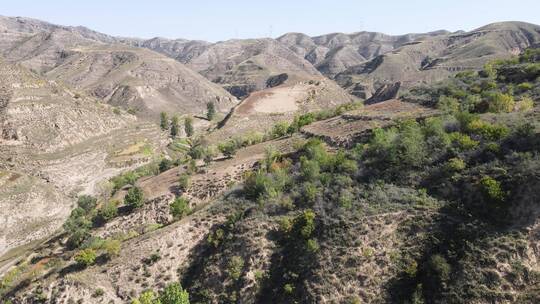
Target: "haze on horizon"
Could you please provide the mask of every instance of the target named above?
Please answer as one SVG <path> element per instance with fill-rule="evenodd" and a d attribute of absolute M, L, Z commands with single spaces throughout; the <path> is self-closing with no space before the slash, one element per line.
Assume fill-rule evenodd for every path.
<path fill-rule="evenodd" d="M 336 32 L 374 31 L 389 34 L 419 33 L 444 29 L 449 31 L 464 30 L 471 30 L 489 23 L 504 21 L 521 21 L 540 24 L 540 2 L 533 0 L 526 0 L 516 3 L 502 0 L 482 1 L 473 1 L 458 0 L 434 5 L 432 1 L 425 0 L 401 1 L 372 1 L 336 0 L 332 1 L 308 0 L 293 1 L 277 0 L 265 3 L 243 0 L 219 1 L 215 0 L 191 1 L 156 0 L 151 2 L 139 0 L 118 0 L 114 1 L 96 0 L 84 3 L 64 0 L 52 0 L 40 2 L 29 0 L 20 0 L 2 4 L 1 15 L 29 17 L 63 25 L 81 25 L 105 33 L 116 36 L 150 38 L 154 37 L 179 38 L 215 41 L 239 38 L 277 37 L 288 32 L 301 32 L 312 36 Z"/>

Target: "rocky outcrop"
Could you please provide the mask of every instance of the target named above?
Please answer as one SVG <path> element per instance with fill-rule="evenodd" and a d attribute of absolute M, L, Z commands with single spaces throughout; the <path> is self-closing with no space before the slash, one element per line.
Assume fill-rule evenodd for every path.
<path fill-rule="evenodd" d="M 368 105 L 388 100 L 397 98 L 400 90 L 401 85 L 400 81 L 392 84 L 386 84 L 377 89 L 377 90 L 373 95 L 373 96 L 366 100 L 364 103 Z"/>

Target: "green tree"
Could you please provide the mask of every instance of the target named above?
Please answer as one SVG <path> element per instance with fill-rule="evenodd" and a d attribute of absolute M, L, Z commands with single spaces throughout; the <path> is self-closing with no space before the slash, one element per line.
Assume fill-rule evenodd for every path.
<path fill-rule="evenodd" d="M 168 118 L 167 113 L 163 112 L 161 112 L 160 115 L 160 126 L 162 130 L 167 130 L 169 126 Z"/>
<path fill-rule="evenodd" d="M 187 137 L 191 137 L 194 133 L 193 120 L 191 117 L 186 117 L 184 120 L 184 129 Z"/>
<path fill-rule="evenodd" d="M 215 104 L 212 102 L 208 102 L 207 105 L 207 119 L 211 121 L 215 118 L 216 113 Z"/>
<path fill-rule="evenodd" d="M 139 187 L 135 186 L 131 188 L 130 188 L 124 198 L 125 204 L 133 208 L 137 208 L 142 206 L 144 199 L 143 192 Z"/>
<path fill-rule="evenodd" d="M 170 206 L 170 211 L 174 218 L 179 219 L 185 216 L 189 213 L 190 210 L 189 205 L 189 200 L 185 198 L 181 197 L 177 197 Z"/>
<path fill-rule="evenodd" d="M 178 116 L 174 115 L 171 121 L 171 129 L 170 133 L 173 138 L 177 136 L 179 132 L 179 120 Z"/>
<path fill-rule="evenodd" d="M 114 201 L 110 201 L 105 203 L 98 209 L 96 214 L 93 220 L 94 224 L 99 225 L 103 225 L 103 224 L 117 216 L 118 212 L 118 207 L 117 209 L 118 202 Z"/>
<path fill-rule="evenodd" d="M 78 198 L 77 204 L 80 208 L 84 209 L 84 211 L 88 212 L 95 208 L 97 204 L 97 199 L 91 196 L 87 195 L 83 195 Z"/>
<path fill-rule="evenodd" d="M 237 281 L 241 276 L 244 266 L 244 261 L 242 257 L 238 256 L 233 256 L 229 261 L 227 267 L 227 272 L 229 276 L 232 280 Z"/>
<path fill-rule="evenodd" d="M 160 295 L 159 298 L 160 304 L 189 304 L 189 295 L 187 291 L 183 289 L 179 283 L 172 283 L 167 286 Z"/>

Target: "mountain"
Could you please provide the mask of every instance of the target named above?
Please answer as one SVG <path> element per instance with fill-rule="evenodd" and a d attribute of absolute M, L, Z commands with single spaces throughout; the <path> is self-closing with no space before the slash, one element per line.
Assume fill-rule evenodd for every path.
<path fill-rule="evenodd" d="M 400 82 L 402 88 L 406 88 L 423 83 L 431 83 L 443 79 L 456 72 L 470 69 L 477 70 L 490 60 L 509 57 L 518 54 L 527 47 L 538 45 L 540 41 L 540 26 L 532 24 L 517 22 L 502 22 L 488 25 L 472 31 L 439 35 L 408 43 L 390 52 L 382 54 L 364 63 L 353 66 L 335 76 L 335 80 L 343 87 L 353 94 L 367 99 L 379 88 L 384 85 Z"/>
<path fill-rule="evenodd" d="M 21 64 L 49 79 L 60 81 L 91 96 L 102 99 L 114 105 L 137 112 L 139 116 L 156 118 L 160 112 L 169 112 L 183 114 L 203 114 L 208 102 L 215 102 L 218 109 L 226 113 L 236 103 L 236 99 L 220 87 L 208 81 L 179 62 L 143 48 L 132 47 L 117 43 L 118 39 L 80 27 L 65 27 L 52 25 L 30 19 L 1 17 L 1 26 L 10 38 L 3 44 L 2 51 L 4 57 L 7 61 Z"/>
<path fill-rule="evenodd" d="M 300 33 L 288 33 L 278 38 L 279 42 L 285 45 L 297 54 L 310 62 L 322 73 L 326 76 L 331 78 L 350 67 L 363 63 L 375 57 L 389 52 L 403 45 L 420 39 L 447 34 L 447 31 L 436 31 L 423 34 L 409 34 L 393 36 L 375 32 L 360 32 L 351 34 L 339 33 L 335 33 L 313 37 Z"/>

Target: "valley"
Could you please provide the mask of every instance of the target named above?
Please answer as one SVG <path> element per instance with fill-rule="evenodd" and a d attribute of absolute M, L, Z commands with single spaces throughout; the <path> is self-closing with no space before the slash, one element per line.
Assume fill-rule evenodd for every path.
<path fill-rule="evenodd" d="M 0 303 L 133 303 L 137 304 L 200 303 L 537 303 L 540 299 L 540 191 L 540 26 L 522 22 L 498 22 L 467 32 L 438 31 L 393 36 L 375 32 L 336 33 L 311 37 L 301 33 L 288 33 L 277 38 L 237 39 L 215 42 L 182 39 L 114 37 L 82 27 L 62 26 L 24 17 L 0 17 L 0 224 Z"/>

